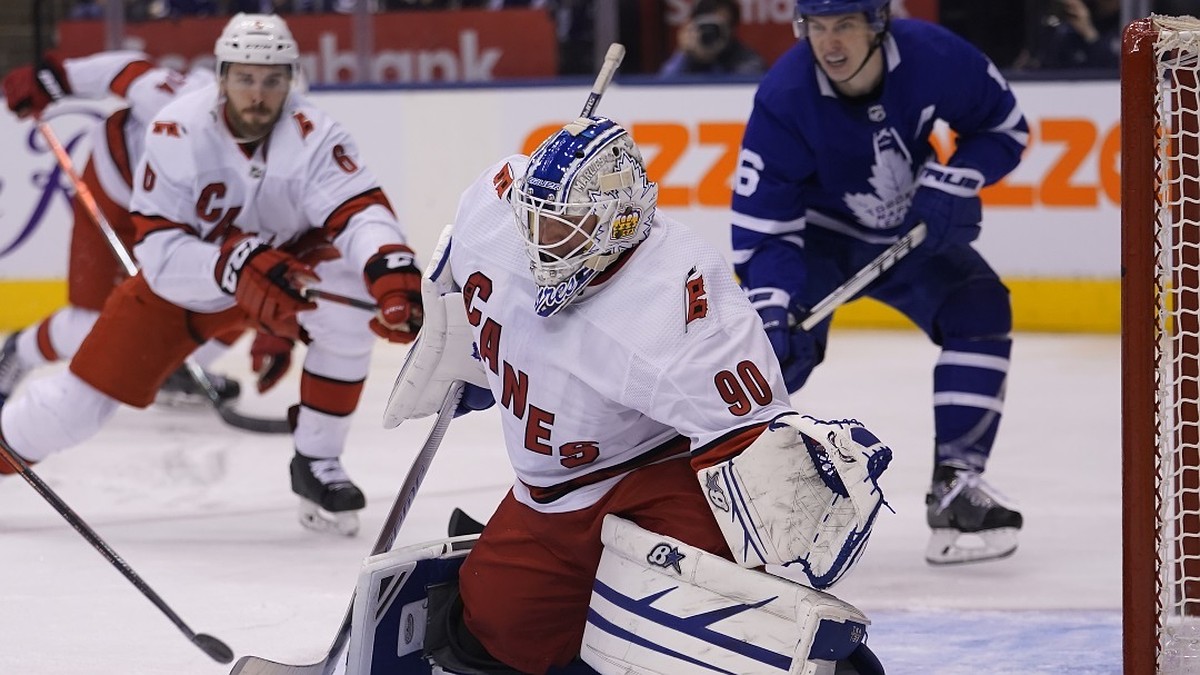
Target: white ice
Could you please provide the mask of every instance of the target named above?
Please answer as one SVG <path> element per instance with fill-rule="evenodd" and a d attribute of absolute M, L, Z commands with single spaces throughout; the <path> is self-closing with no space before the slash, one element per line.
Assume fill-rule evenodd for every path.
<path fill-rule="evenodd" d="M 860 565 L 832 590 L 873 617 L 868 641 L 890 673 L 980 674 L 989 673 L 1119 673 L 1121 580 L 1120 391 L 1119 342 L 1115 336 L 1018 334 L 1014 346 L 1006 412 L 987 478 L 1020 505 L 1026 520 L 1018 552 L 1009 559 L 980 565 L 932 568 L 922 560 L 927 536 L 923 507 L 932 461 L 931 372 L 937 352 L 918 332 L 836 331 L 826 361 L 795 400 L 799 409 L 823 417 L 857 417 L 892 446 L 896 456 L 882 483 L 895 513 L 882 514 Z M 351 434 L 345 466 L 369 497 L 361 534 L 351 539 L 311 533 L 298 526 L 286 468 L 292 451 L 288 438 L 245 433 L 224 425 L 210 410 L 123 409 L 97 437 L 37 465 L 34 470 L 195 630 L 224 640 L 235 652 L 295 663 L 309 663 L 323 656 L 348 604 L 360 565 L 430 424 L 428 419 L 382 430 L 382 409 L 405 349 L 381 344 Z M 228 673 L 194 646 L 19 477 L 0 478 L 0 675 Z M 498 438 L 495 409 L 455 419 L 400 534 L 398 545 L 440 538 L 455 505 L 482 519 L 505 493 L 512 476 Z M 279 417 L 296 396 L 295 372 L 263 398 L 253 392 L 244 341 L 219 361 L 216 368 L 242 379 L 244 412 Z"/>

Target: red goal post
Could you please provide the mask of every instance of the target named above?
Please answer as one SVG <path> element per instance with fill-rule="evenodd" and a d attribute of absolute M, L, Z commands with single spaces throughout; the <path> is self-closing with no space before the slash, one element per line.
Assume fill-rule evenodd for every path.
<path fill-rule="evenodd" d="M 1137 675 L 1200 672 L 1200 19 L 1155 16 L 1132 23 L 1124 33 L 1121 73 L 1122 277 L 1123 553 L 1124 673 Z"/>

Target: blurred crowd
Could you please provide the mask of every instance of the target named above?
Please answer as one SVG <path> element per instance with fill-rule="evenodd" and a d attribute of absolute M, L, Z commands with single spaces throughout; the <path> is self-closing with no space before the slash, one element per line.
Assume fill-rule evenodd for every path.
<path fill-rule="evenodd" d="M 757 76 L 771 64 L 754 44 L 738 38 L 743 3 L 738 0 L 694 0 L 688 19 L 676 27 L 663 20 L 672 2 L 662 0 L 426 0 L 124 0 L 126 22 L 171 19 L 193 16 L 226 16 L 239 12 L 293 14 L 316 13 L 354 13 L 362 1 L 370 12 L 525 8 L 542 9 L 551 15 L 560 44 L 560 73 L 566 75 L 592 73 L 597 7 L 618 8 L 619 24 L 616 37 L 636 51 L 656 42 L 662 45 L 646 58 L 627 61 L 625 72 L 657 73 L 665 77 L 706 75 L 729 76 Z M 937 21 L 971 41 L 1005 71 L 1082 69 L 1116 72 L 1123 25 L 1122 0 L 939 0 Z M 74 0 L 67 5 L 67 19 L 104 19 L 107 0 Z M 1173 15 L 1200 15 L 1200 0 L 1150 0 L 1151 12 Z M 903 0 L 892 0 L 896 17 L 905 15 Z M 645 22 L 648 7 L 658 12 L 657 21 Z"/>

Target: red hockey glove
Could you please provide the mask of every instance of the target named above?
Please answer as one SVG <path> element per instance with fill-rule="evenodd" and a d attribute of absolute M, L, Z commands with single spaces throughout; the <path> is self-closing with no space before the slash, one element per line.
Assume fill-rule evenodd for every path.
<path fill-rule="evenodd" d="M 311 268 L 284 251 L 272 248 L 258 238 L 244 234 L 229 238 L 223 244 L 214 272 L 219 287 L 226 293 L 234 295 L 237 303 L 260 328 L 275 335 L 292 339 L 298 338 L 298 325 L 294 318 L 298 312 L 316 309 L 316 304 L 303 298 L 300 289 L 320 279 Z"/>
<path fill-rule="evenodd" d="M 392 342 L 408 343 L 413 341 L 422 324 L 423 312 L 421 305 L 421 273 L 416 265 L 413 251 L 407 246 L 396 244 L 382 246 L 367 262 L 364 268 L 364 278 L 369 292 L 376 300 L 379 306 L 378 314 L 370 322 L 371 331 Z"/>
<path fill-rule="evenodd" d="M 325 231 L 318 229 L 313 229 L 308 231 L 295 241 L 282 247 L 284 251 L 294 256 L 304 264 L 315 268 L 319 263 L 338 259 L 342 257 L 341 253 L 326 236 Z"/>
<path fill-rule="evenodd" d="M 290 339 L 259 331 L 250 349 L 253 370 L 257 375 L 257 389 L 259 393 L 264 393 L 273 388 L 287 372 L 291 364 L 291 357 L 294 341 Z"/>
<path fill-rule="evenodd" d="M 8 108 L 22 118 L 41 113 L 50 103 L 72 93 L 61 59 L 51 54 L 46 54 L 41 64 L 20 66 L 10 71 L 3 80 L 3 86 Z"/>

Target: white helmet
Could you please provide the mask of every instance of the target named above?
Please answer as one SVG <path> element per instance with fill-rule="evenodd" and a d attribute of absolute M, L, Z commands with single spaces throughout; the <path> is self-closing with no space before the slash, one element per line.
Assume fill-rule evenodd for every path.
<path fill-rule="evenodd" d="M 549 317 L 574 300 L 599 273 L 647 237 L 656 207 L 658 187 L 648 179 L 640 152 L 625 129 L 605 117 L 580 118 L 550 137 L 534 152 L 523 175 L 514 182 L 511 199 L 537 288 L 536 311 L 540 316 Z"/>
<path fill-rule="evenodd" d="M 284 20 L 277 15 L 237 13 L 226 25 L 216 43 L 214 51 L 218 77 L 224 64 L 235 63 L 266 65 L 289 65 L 294 72 L 299 56 L 298 47 Z"/>

